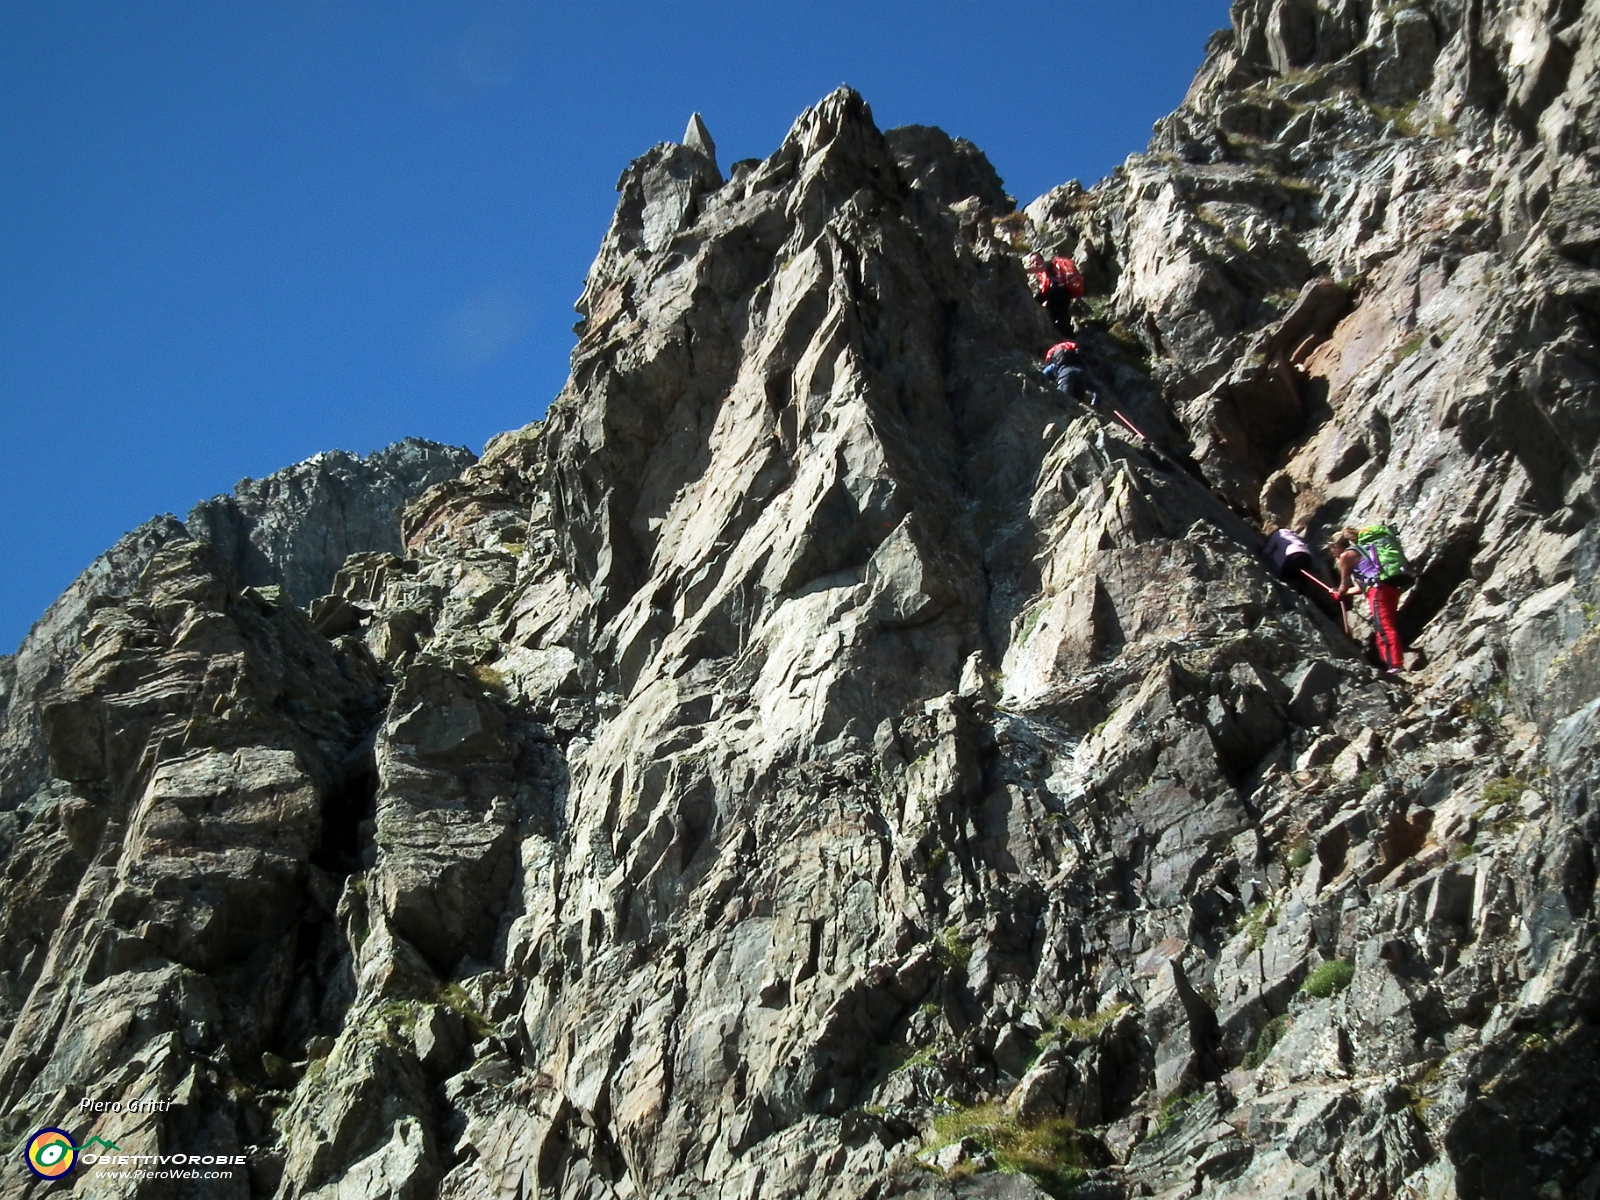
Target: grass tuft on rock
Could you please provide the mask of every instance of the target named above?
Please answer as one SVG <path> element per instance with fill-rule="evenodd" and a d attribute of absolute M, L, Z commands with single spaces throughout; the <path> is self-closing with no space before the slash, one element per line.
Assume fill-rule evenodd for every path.
<path fill-rule="evenodd" d="M 372 1036 L 392 1048 L 401 1048 L 409 1044 L 414 1035 L 417 1017 L 417 1006 L 415 1001 L 392 999 L 384 1001 L 368 1011 L 367 1023 Z"/>
<path fill-rule="evenodd" d="M 1323 999 L 1329 998 L 1347 988 L 1354 977 L 1354 965 L 1344 960 L 1331 960 L 1320 965 L 1310 973 L 1302 986 L 1302 991 L 1316 998 Z"/>
<path fill-rule="evenodd" d="M 1124 1002 L 1112 1004 L 1091 1015 L 1080 1017 L 1072 1017 L 1062 1014 L 1050 1018 L 1049 1027 L 1067 1040 L 1092 1041 L 1129 1009 L 1130 1005 Z"/>
<path fill-rule="evenodd" d="M 478 1009 L 469 994 L 458 983 L 446 983 L 440 988 L 436 998 L 437 1002 L 452 1009 L 462 1017 L 472 1038 L 478 1042 L 493 1035 L 494 1027 Z"/>
<path fill-rule="evenodd" d="M 1508 775 L 1493 779 L 1484 785 L 1481 794 L 1480 812 L 1496 804 L 1515 804 L 1527 788 L 1527 782 L 1516 776 Z"/>
<path fill-rule="evenodd" d="M 936 1041 L 911 1053 L 892 1069 L 891 1073 L 899 1072 L 934 1065 L 942 1051 L 942 1045 Z"/>
<path fill-rule="evenodd" d="M 1026 1126 L 997 1102 L 951 1112 L 934 1119 L 934 1136 L 926 1149 L 934 1151 L 968 1137 L 993 1156 L 995 1167 L 1000 1173 L 1028 1175 L 1051 1195 L 1061 1195 L 1084 1178 L 1088 1164 L 1077 1129 L 1065 1118 L 1048 1119 Z"/>
<path fill-rule="evenodd" d="M 938 963 L 948 971 L 958 970 L 965 971 L 972 957 L 972 943 L 961 936 L 959 928 L 953 926 L 943 931 L 935 943 L 935 953 Z"/>
<path fill-rule="evenodd" d="M 1264 945 L 1267 935 L 1267 930 L 1276 924 L 1276 914 L 1272 901 L 1264 900 L 1256 905 L 1246 917 L 1243 925 L 1249 950 L 1254 951 L 1258 950 Z"/>

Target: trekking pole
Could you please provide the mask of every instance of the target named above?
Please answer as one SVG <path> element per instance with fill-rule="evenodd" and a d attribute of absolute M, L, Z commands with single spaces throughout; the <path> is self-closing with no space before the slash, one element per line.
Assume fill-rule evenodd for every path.
<path fill-rule="evenodd" d="M 1300 573 L 1320 588 L 1331 598 L 1338 602 L 1341 615 L 1341 622 L 1344 633 L 1348 636 L 1349 632 L 1348 618 L 1345 603 L 1338 590 L 1330 586 L 1309 571 L 1301 568 Z"/>
<path fill-rule="evenodd" d="M 1339 599 L 1338 591 L 1310 572 L 1301 568 L 1300 573 L 1319 587 L 1328 594 L 1330 598 Z"/>
<path fill-rule="evenodd" d="M 1171 469 L 1176 470 L 1178 465 L 1151 439 L 1136 426 L 1119 410 L 1111 409 L 1112 415 L 1139 438 L 1156 458 L 1158 469 L 1162 464 Z"/>
<path fill-rule="evenodd" d="M 1113 416 L 1128 428 L 1138 437 L 1147 443 L 1151 440 L 1118 410 L 1112 409 Z"/>

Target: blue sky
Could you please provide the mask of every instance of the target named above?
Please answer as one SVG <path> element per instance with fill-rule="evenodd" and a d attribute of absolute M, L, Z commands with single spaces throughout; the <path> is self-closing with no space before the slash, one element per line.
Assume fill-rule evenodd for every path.
<path fill-rule="evenodd" d="M 363 454 L 409 434 L 472 447 L 540 416 L 565 379 L 575 298 L 611 212 L 619 172 L 651 143 L 679 138 L 691 110 L 703 112 L 724 164 L 770 153 L 799 112 L 844 81 L 864 93 L 880 125 L 934 124 L 979 143 L 1022 203 L 1070 177 L 1092 182 L 1146 142 L 1152 122 L 1180 101 L 1210 32 L 1227 24 L 1227 0 L 1024 0 L 1004 6 L 922 2 L 600 3 L 368 0 L 163 1 L 14 0 L 0 8 L 0 586 L 0 652 L 13 648 L 49 601 L 99 552 L 136 524 L 333 446 Z"/>

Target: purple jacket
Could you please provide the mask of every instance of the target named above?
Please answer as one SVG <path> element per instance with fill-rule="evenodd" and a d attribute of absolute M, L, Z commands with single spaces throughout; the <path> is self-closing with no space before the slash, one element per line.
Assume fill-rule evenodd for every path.
<path fill-rule="evenodd" d="M 1310 556 L 1309 545 L 1299 535 L 1288 529 L 1279 529 L 1269 536 L 1262 550 L 1263 555 L 1268 559 L 1276 573 L 1283 575 L 1288 558 L 1295 555 L 1305 555 L 1309 560 Z"/>

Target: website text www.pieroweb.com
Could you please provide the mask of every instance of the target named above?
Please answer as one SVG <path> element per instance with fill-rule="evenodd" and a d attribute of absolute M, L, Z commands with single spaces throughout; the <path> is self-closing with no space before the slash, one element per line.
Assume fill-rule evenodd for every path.
<path fill-rule="evenodd" d="M 51 1125 L 37 1129 L 22 1144 L 28 1170 L 41 1178 L 53 1180 L 92 1170 L 97 1177 L 136 1179 L 217 1180 L 230 1178 L 248 1168 L 248 1153 L 166 1153 L 127 1149 L 102 1136 L 94 1135 L 79 1144 L 69 1130 Z M 83 1113 L 158 1113 L 170 1107 L 171 1101 L 155 1100 L 101 1102 L 85 1099 L 81 1106 Z"/>

